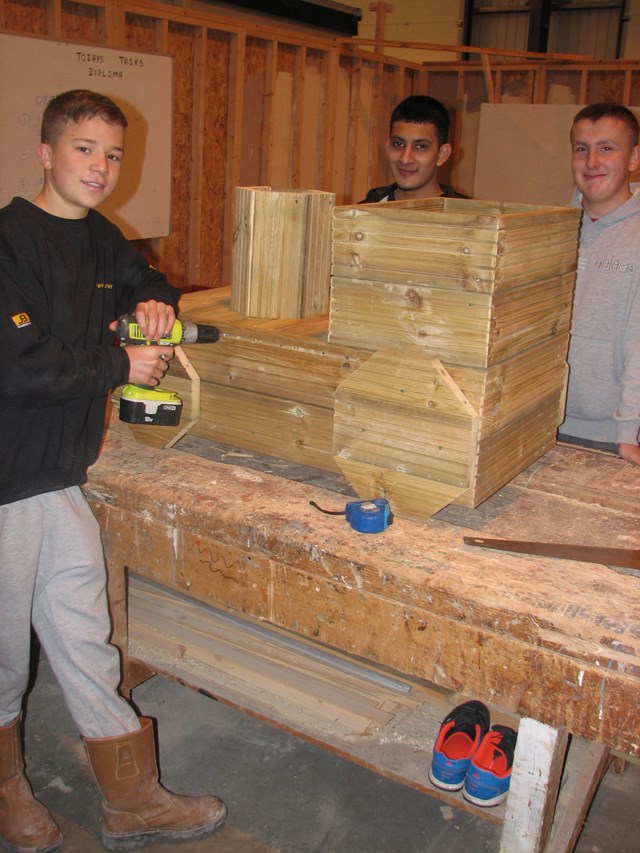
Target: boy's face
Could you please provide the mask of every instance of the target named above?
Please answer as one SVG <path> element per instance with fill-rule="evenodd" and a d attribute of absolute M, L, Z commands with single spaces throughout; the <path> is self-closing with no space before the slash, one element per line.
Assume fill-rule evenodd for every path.
<path fill-rule="evenodd" d="M 396 198 L 426 198 L 440 195 L 441 189 L 437 179 L 437 168 L 447 160 L 451 153 L 451 146 L 447 143 L 440 145 L 436 133 L 435 126 L 431 123 L 422 123 L 394 122 L 386 149 L 393 178 L 397 185 Z"/>
<path fill-rule="evenodd" d="M 630 174 L 640 163 L 640 152 L 638 146 L 634 146 L 630 129 L 622 120 L 612 117 L 605 117 L 595 122 L 586 119 L 575 123 L 571 131 L 573 181 L 583 197 L 583 207 L 592 218 L 599 218 L 611 212 L 629 199 L 631 195 L 629 184 Z"/>
<path fill-rule="evenodd" d="M 111 195 L 117 184 L 124 150 L 124 127 L 110 124 L 98 116 L 80 122 L 68 121 L 53 144 L 40 143 L 37 148 L 38 156 L 45 170 L 45 184 L 35 203 L 53 215 L 71 219 L 83 218 L 89 209 L 94 209 Z"/>

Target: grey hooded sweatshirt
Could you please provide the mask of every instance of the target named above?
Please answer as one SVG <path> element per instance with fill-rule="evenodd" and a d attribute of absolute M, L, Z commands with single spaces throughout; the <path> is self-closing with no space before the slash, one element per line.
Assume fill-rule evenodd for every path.
<path fill-rule="evenodd" d="M 624 204 L 595 222 L 583 212 L 569 355 L 570 370 L 565 421 L 558 430 L 565 435 L 606 443 L 638 443 L 640 426 L 640 188 L 635 188 L 633 196 Z M 576 194 L 571 206 L 580 206 L 580 196 Z"/>

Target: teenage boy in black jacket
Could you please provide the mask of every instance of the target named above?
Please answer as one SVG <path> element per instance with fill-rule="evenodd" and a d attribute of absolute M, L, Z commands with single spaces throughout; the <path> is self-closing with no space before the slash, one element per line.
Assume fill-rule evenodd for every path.
<path fill-rule="evenodd" d="M 418 198 L 445 197 L 466 198 L 452 187 L 438 182 L 438 169 L 451 157 L 452 147 L 448 140 L 450 120 L 449 113 L 442 103 L 434 98 L 424 95 L 414 95 L 403 100 L 393 110 L 390 121 L 390 132 L 385 147 L 394 184 L 371 189 L 359 204 Z"/>
<path fill-rule="evenodd" d="M 99 452 L 109 391 L 126 381 L 155 386 L 164 374 L 173 349 L 159 346 L 119 348 L 114 341 L 115 320 L 122 313 L 134 313 L 143 333 L 152 341 L 171 331 L 176 315 L 179 292 L 137 252 L 114 225 L 94 210 L 116 187 L 124 150 L 126 117 L 112 100 L 89 91 L 75 90 L 54 97 L 45 110 L 37 153 L 44 170 L 44 188 L 32 202 L 16 197 L 0 213 L 0 446 L 0 843 L 5 849 L 52 853 L 62 848 L 62 834 L 46 807 L 35 799 L 23 773 L 20 730 L 22 703 L 29 676 L 30 631 L 32 625 L 58 679 L 66 702 L 82 736 L 103 800 L 103 842 L 110 849 L 133 849 L 151 840 L 192 838 L 211 831 L 225 820 L 226 806 L 218 797 L 177 797 L 159 785 L 151 720 L 139 717 L 117 691 L 121 677 L 119 653 L 108 641 L 111 633 L 105 588 L 106 576 L 99 527 L 80 488 Z"/>

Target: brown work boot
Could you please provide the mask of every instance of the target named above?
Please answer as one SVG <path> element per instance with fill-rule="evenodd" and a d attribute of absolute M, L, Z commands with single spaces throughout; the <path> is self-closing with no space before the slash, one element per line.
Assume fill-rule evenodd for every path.
<path fill-rule="evenodd" d="M 20 735 L 20 716 L 10 726 L 0 726 L 0 848 L 11 853 L 56 853 L 62 849 L 63 836 L 48 809 L 35 798 L 23 772 L 24 766 Z"/>
<path fill-rule="evenodd" d="M 210 833 L 224 822 L 228 807 L 216 796 L 194 797 L 177 796 L 160 785 L 155 752 L 155 742 L 151 719 L 142 717 L 140 731 L 104 739 L 84 739 L 86 750 L 99 788 L 103 798 L 103 821 L 102 838 L 104 846 L 110 850 L 131 850 L 144 846 L 148 841 L 193 839 Z"/>

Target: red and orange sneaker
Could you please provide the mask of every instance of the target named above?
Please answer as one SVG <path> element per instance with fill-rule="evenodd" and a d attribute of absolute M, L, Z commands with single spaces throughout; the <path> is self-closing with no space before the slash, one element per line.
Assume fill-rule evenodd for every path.
<path fill-rule="evenodd" d="M 512 770 L 517 734 L 512 728 L 495 724 L 484 737 L 467 770 L 463 791 L 463 797 L 478 806 L 489 807 L 497 805 L 507 797 Z"/>

